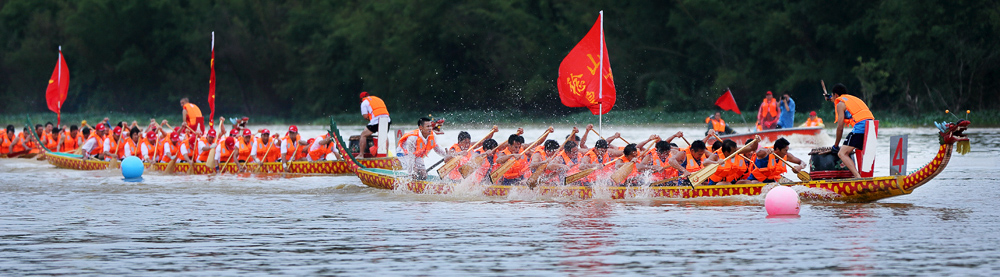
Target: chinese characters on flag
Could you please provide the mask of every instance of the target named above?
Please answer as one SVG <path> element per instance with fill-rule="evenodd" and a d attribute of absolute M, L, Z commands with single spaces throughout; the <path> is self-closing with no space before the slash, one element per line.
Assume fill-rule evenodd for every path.
<path fill-rule="evenodd" d="M 602 23 L 603 15 L 602 13 L 593 26 L 583 39 L 569 52 L 560 65 L 557 83 L 561 102 L 568 107 L 587 107 L 595 115 L 609 112 L 615 104 L 616 96 L 614 82 L 607 50 L 604 40 Z"/>

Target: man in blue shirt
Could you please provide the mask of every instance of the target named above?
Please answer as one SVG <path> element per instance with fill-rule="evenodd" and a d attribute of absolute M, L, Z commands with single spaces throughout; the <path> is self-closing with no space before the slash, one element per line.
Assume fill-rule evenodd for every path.
<path fill-rule="evenodd" d="M 786 92 L 778 102 L 778 106 L 780 114 L 779 119 L 777 125 L 781 128 L 793 128 L 794 124 L 795 102 L 790 97 Z"/>

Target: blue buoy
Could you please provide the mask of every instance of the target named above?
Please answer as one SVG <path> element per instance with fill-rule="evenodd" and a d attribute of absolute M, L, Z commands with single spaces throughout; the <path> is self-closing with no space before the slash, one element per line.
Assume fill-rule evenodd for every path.
<path fill-rule="evenodd" d="M 141 178 L 144 170 L 144 166 L 141 160 L 134 156 L 130 156 L 132 157 L 128 157 L 121 162 L 120 169 L 121 167 L 123 177 L 127 180 L 132 179 Z"/>

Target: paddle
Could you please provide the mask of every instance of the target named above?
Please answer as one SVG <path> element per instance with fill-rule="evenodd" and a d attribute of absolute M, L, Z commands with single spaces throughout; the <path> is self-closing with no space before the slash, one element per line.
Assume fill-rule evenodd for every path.
<path fill-rule="evenodd" d="M 216 152 L 216 148 L 218 147 L 211 147 L 208 153 L 206 164 L 206 165 L 210 170 L 214 170 L 218 164 L 218 163 L 219 162 L 214 159 Z"/>
<path fill-rule="evenodd" d="M 483 154 L 472 159 L 471 161 L 464 164 L 459 168 L 460 173 L 461 173 L 463 178 L 467 178 L 470 174 L 474 173 L 485 160 L 487 157 Z M 500 144 L 492 151 L 496 152 L 503 147 L 506 147 L 507 143 L 505 140 L 504 142 Z M 518 127 L 516 134 L 521 136 L 523 133 L 523 129 Z"/>
<path fill-rule="evenodd" d="M 624 182 L 625 180 L 632 171 L 632 167 L 634 166 L 636 160 L 641 161 L 644 156 L 650 153 L 655 150 L 655 147 L 650 147 L 647 151 L 641 154 L 636 156 L 636 158 L 629 162 L 625 163 L 614 172 L 611 176 L 611 178 L 616 184 Z M 654 140 L 659 142 L 659 139 Z M 648 143 L 654 141 L 649 141 Z"/>
<path fill-rule="evenodd" d="M 261 172 L 263 167 L 263 164 L 269 153 L 271 149 L 274 144 L 273 140 L 272 142 L 269 143 L 267 148 L 266 149 L 265 154 L 258 164 L 258 166 L 254 172 Z M 336 155 L 339 157 L 339 150 Z M 272 138 L 268 137 L 269 141 Z"/>
<path fill-rule="evenodd" d="M 534 172 L 529 178 L 527 184 L 532 188 L 536 186 L 540 176 L 544 174 L 545 169 L 555 158 L 559 156 L 558 154 L 551 156 L 545 163 L 535 167 Z M 573 137 L 578 131 L 578 129 L 574 128 L 570 135 L 566 139 L 561 145 L 566 145 Z"/>
<path fill-rule="evenodd" d="M 515 162 L 515 158 L 509 158 L 507 161 L 489 175 L 491 182 L 495 184 L 498 183 L 506 172 L 509 171 Z M 549 134 L 553 132 L 553 128 L 550 126 L 538 139 L 517 154 L 522 155 L 530 149 L 532 149 L 544 140 Z"/>
<path fill-rule="evenodd" d="M 599 136 L 601 139 L 605 139 L 605 137 L 604 137 L 595 130 L 589 130 Z M 618 139 L 620 139 L 627 144 L 631 144 L 628 141 L 621 137 L 618 137 Z M 612 142 L 610 141 L 606 141 L 610 144 Z"/>
<path fill-rule="evenodd" d="M 707 166 L 689 175 L 688 179 L 691 183 L 692 188 L 693 188 L 708 179 L 712 175 L 714 174 L 718 167 L 720 163 L 715 163 Z M 750 145 L 761 140 L 757 136 L 752 142 L 745 145 L 741 148 L 726 157 L 724 160 L 730 159 L 747 148 Z"/>
<path fill-rule="evenodd" d="M 802 181 L 808 182 L 812 180 L 810 175 L 807 173 L 803 171 L 799 170 L 795 170 L 794 165 L 782 158 L 778 156 L 773 153 L 770 154 L 773 155 L 780 160 L 790 167 L 791 167 L 793 171 L 795 171 L 799 179 Z"/>
<path fill-rule="evenodd" d="M 176 158 L 172 158 L 170 162 L 167 165 L 164 170 L 164 172 L 169 173 L 174 173 L 174 169 L 175 169 L 177 158 L 175 157 Z"/>
<path fill-rule="evenodd" d="M 605 163 L 598 167 L 589 168 L 573 174 L 568 176 L 564 180 L 564 184 L 570 184 L 586 177 L 593 173 L 598 169 L 603 168 L 616 162 L 616 160 L 612 160 Z"/>
<path fill-rule="evenodd" d="M 227 166 L 231 163 L 233 158 L 239 151 L 238 151 L 235 146 L 231 154 L 226 160 L 225 164 L 219 173 L 224 173 L 225 169 L 225 166 Z M 236 164 L 238 165 L 238 160 Z"/>
<path fill-rule="evenodd" d="M 450 160 L 443 166 L 437 170 L 439 176 L 444 177 L 453 170 L 460 165 L 462 158 L 461 156 L 455 156 Z M 467 152 L 477 148 L 486 140 L 491 137 L 494 133 L 498 132 L 498 126 L 494 125 L 490 132 L 480 140 L 468 148 L 468 150 L 462 152 Z M 433 168 L 434 166 L 430 167 Z"/>

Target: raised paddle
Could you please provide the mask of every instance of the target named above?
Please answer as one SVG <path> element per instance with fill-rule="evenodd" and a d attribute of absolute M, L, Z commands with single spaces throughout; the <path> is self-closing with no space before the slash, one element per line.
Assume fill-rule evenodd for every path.
<path fill-rule="evenodd" d="M 487 157 L 483 155 L 481 155 L 472 159 L 471 161 L 464 164 L 459 168 L 459 170 L 463 178 L 468 178 L 469 175 L 477 171 Z M 507 147 L 507 142 L 505 141 L 498 145 L 493 151 L 495 153 L 503 147 Z M 523 129 L 518 127 L 516 134 L 521 136 L 523 133 Z"/>
<path fill-rule="evenodd" d="M 636 160 L 641 161 L 644 156 L 652 152 L 656 147 L 650 147 L 647 151 L 641 154 L 636 156 L 636 158 L 631 161 L 625 163 L 617 169 L 611 176 L 611 178 L 616 184 L 624 182 L 625 180 L 631 172 Z M 647 144 L 650 142 L 655 142 L 650 140 Z M 654 141 L 659 141 L 659 138 Z"/>
<path fill-rule="evenodd" d="M 773 155 L 780 160 L 790 167 L 792 168 L 792 170 L 796 172 L 798 178 L 802 181 L 803 181 L 807 182 L 812 180 L 810 175 L 807 173 L 803 171 L 799 170 L 795 170 L 793 165 L 789 162 L 773 153 L 770 154 Z"/>
<path fill-rule="evenodd" d="M 530 176 L 527 183 L 529 187 L 533 187 L 537 185 L 538 180 L 544 173 L 545 168 L 559 155 L 554 155 L 549 158 L 546 162 L 538 166 L 534 169 L 534 173 Z M 574 128 L 570 135 L 566 139 L 561 145 L 563 146 L 570 141 L 573 137 L 578 131 L 578 129 Z"/>
<path fill-rule="evenodd" d="M 700 170 L 689 175 L 688 178 L 693 188 L 706 180 L 715 173 L 719 165 L 718 163 L 714 163 L 704 167 Z M 730 159 L 735 155 L 736 155 L 744 150 L 750 145 L 760 140 L 758 136 L 751 142 L 727 156 L 724 160 Z"/>
<path fill-rule="evenodd" d="M 578 172 L 568 176 L 564 180 L 564 184 L 570 184 L 580 180 L 588 176 L 593 173 L 598 169 L 603 168 L 616 162 L 616 160 L 612 160 L 602 164 L 601 166 L 589 168 Z"/>
<path fill-rule="evenodd" d="M 589 130 L 599 136 L 601 139 L 605 139 L 604 137 L 595 130 Z M 628 141 L 621 137 L 618 137 L 618 139 L 620 139 L 627 144 L 631 144 Z M 610 144 L 612 142 L 610 141 L 606 141 Z"/>
<path fill-rule="evenodd" d="M 495 184 L 499 182 L 505 173 L 512 167 L 516 160 L 510 157 L 507 161 L 489 175 L 491 182 Z M 546 138 L 549 134 L 553 132 L 552 126 L 550 127 L 535 141 L 518 153 L 519 155 L 523 155 L 527 151 L 535 147 Z"/>
<path fill-rule="evenodd" d="M 437 171 L 439 176 L 443 177 L 454 170 L 454 169 L 460 165 L 462 158 L 461 156 L 455 156 L 441 167 Z M 494 125 L 490 132 L 480 140 L 474 144 L 469 147 L 468 150 L 462 152 L 472 151 L 481 145 L 483 142 L 494 134 L 498 131 L 498 126 Z M 433 168 L 434 166 L 430 167 Z"/>

